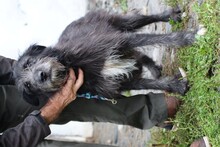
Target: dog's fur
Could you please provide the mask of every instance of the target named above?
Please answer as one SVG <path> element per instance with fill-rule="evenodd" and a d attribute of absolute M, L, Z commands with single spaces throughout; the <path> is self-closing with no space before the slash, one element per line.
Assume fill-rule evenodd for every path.
<path fill-rule="evenodd" d="M 192 44 L 194 42 L 195 32 L 188 32 L 184 31 L 167 34 L 141 34 L 134 32 L 138 29 L 151 23 L 161 21 L 166 22 L 173 18 L 177 22 L 180 18 L 180 11 L 177 9 L 173 9 L 157 15 L 146 16 L 138 14 L 121 16 L 123 15 L 113 15 L 103 11 L 90 12 L 84 17 L 69 24 L 60 37 L 58 43 L 52 47 L 47 47 L 36 45 L 30 46 L 24 54 L 19 59 L 15 66 L 14 74 L 18 88 L 23 91 L 24 97 L 28 102 L 34 105 L 38 105 L 40 99 L 49 97 L 59 90 L 66 81 L 68 74 L 69 68 L 73 68 L 77 75 L 78 68 L 81 68 L 84 72 L 84 83 L 77 93 L 81 94 L 89 92 L 93 95 L 97 95 L 112 99 L 121 97 L 120 93 L 124 90 L 138 89 L 156 89 L 183 94 L 187 91 L 187 81 L 176 78 L 162 78 L 154 80 L 152 79 L 145 79 L 141 77 L 142 71 L 142 66 L 147 67 L 156 77 L 160 77 L 160 67 L 156 65 L 152 59 L 134 49 L 137 47 L 147 45 L 152 45 L 156 44 L 174 46 L 183 46 Z"/>

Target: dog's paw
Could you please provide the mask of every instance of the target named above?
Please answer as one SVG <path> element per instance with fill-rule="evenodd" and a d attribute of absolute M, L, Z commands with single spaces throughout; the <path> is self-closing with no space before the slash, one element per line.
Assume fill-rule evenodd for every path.
<path fill-rule="evenodd" d="M 182 19 L 182 12 L 180 8 L 179 7 L 179 6 L 176 7 L 171 9 L 163 12 L 164 17 L 165 15 L 166 17 L 165 16 L 167 23 L 169 20 L 173 20 L 175 22 L 180 22 Z"/>
<path fill-rule="evenodd" d="M 174 78 L 171 83 L 170 85 L 171 91 L 171 92 L 176 93 L 183 95 L 185 95 L 188 90 L 189 90 L 188 81 L 186 79 L 180 78 Z"/>
<path fill-rule="evenodd" d="M 205 25 L 199 25 L 198 29 L 185 32 L 184 31 L 181 35 L 181 32 L 179 37 L 182 38 L 181 41 L 180 43 L 179 41 L 180 46 L 185 46 L 192 45 L 200 36 L 204 36 L 207 31 L 207 29 L 203 26 Z"/>
<path fill-rule="evenodd" d="M 179 39 L 178 46 L 182 47 L 191 45 L 195 42 L 196 38 L 196 32 L 194 31 L 189 31 L 185 32 L 180 32 L 180 34 L 176 36 L 180 38 Z"/>
<path fill-rule="evenodd" d="M 169 85 L 171 89 L 170 91 L 174 93 L 178 93 L 182 95 L 183 95 L 187 94 L 185 93 L 188 92 L 189 88 L 188 80 L 187 80 L 185 72 L 181 67 L 180 69 L 179 67 L 180 73 L 176 74 L 169 84 Z"/>
<path fill-rule="evenodd" d="M 182 19 L 182 12 L 180 8 L 179 7 L 178 5 L 177 7 L 173 8 L 170 16 L 170 19 L 176 22 L 180 22 Z"/>

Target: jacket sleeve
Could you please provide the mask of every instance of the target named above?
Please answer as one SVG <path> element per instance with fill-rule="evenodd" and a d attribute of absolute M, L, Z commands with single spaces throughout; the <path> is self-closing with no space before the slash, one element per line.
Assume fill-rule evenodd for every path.
<path fill-rule="evenodd" d="M 1 135 L 0 136 L 0 146 L 3 147 L 35 147 L 40 142 L 47 136 L 51 133 L 48 125 L 47 124 L 42 122 L 39 118 L 35 116 L 29 115 L 22 123 L 15 127 L 7 130 Z"/>
<path fill-rule="evenodd" d="M 13 70 L 12 68 L 14 64 L 16 61 L 12 59 L 6 58 L 2 56 L 0 56 L 0 85 L 14 85 L 15 81 L 14 83 L 13 74 Z"/>

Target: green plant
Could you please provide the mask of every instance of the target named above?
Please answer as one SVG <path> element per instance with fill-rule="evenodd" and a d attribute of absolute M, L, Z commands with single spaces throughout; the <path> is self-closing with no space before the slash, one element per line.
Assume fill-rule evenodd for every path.
<path fill-rule="evenodd" d="M 169 146 L 189 146 L 194 140 L 204 136 L 208 136 L 212 146 L 216 147 L 220 145 L 220 92 L 215 89 L 220 87 L 220 58 L 219 38 L 220 26 L 219 22 L 220 2 L 219 0 L 206 0 L 203 4 L 199 5 L 195 1 L 193 5 L 193 10 L 198 14 L 199 18 L 199 23 L 204 25 L 207 29 L 207 33 L 203 36 L 197 37 L 197 42 L 193 46 L 185 48 L 179 50 L 177 54 L 179 65 L 184 68 L 187 72 L 187 77 L 189 81 L 191 87 L 189 91 L 186 96 L 180 98 L 184 99 L 184 103 L 180 109 L 176 117 L 173 121 L 177 128 L 175 131 L 159 131 L 163 138 L 158 140 L 159 143 L 163 143 Z M 171 21 L 172 26 L 176 30 L 186 27 L 183 23 L 177 24 Z M 166 0 L 172 5 L 176 5 L 176 0 Z"/>
<path fill-rule="evenodd" d="M 124 12 L 127 12 L 128 10 L 127 0 L 116 0 L 115 2 L 119 4 L 121 8 Z"/>

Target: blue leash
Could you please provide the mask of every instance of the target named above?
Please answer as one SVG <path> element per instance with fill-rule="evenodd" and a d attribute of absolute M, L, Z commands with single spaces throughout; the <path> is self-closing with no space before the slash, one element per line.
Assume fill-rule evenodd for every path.
<path fill-rule="evenodd" d="M 96 99 L 100 100 L 109 101 L 113 104 L 116 104 L 118 102 L 114 99 L 110 99 L 97 95 L 91 95 L 91 93 L 87 92 L 89 93 L 82 94 L 78 94 L 77 97 L 89 99 Z"/>

